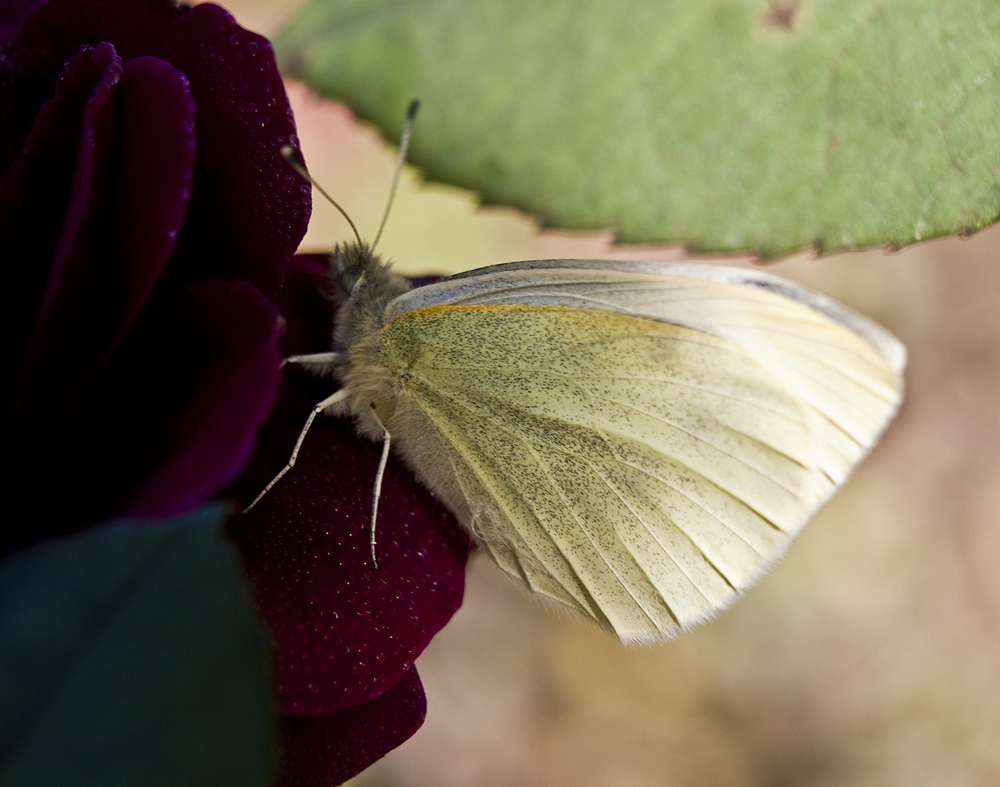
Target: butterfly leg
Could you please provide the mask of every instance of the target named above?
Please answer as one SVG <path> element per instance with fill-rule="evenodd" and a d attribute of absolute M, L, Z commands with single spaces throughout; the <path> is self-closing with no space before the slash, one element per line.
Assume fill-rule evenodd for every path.
<path fill-rule="evenodd" d="M 374 489 L 370 531 L 370 546 L 372 562 L 377 571 L 377 562 L 375 550 L 376 542 L 376 522 L 382 482 L 389 454 L 391 437 L 388 431 L 383 427 L 383 448 L 376 476 Z"/>
<path fill-rule="evenodd" d="M 283 367 L 287 364 L 317 365 L 321 364 L 330 365 L 342 360 L 345 354 L 336 352 L 324 352 L 322 353 L 295 355 L 289 356 L 283 359 L 281 366 Z"/>
<path fill-rule="evenodd" d="M 243 511 L 243 513 L 249 512 L 263 497 L 294 465 L 306 435 L 316 417 L 319 413 L 345 399 L 347 395 L 346 389 L 341 389 L 314 406 L 303 428 L 300 433 L 288 463 L 267 485 Z"/>

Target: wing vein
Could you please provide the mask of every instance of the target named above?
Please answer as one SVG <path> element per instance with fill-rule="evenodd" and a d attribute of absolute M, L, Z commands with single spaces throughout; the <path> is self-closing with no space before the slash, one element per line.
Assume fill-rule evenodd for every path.
<path fill-rule="evenodd" d="M 599 620 L 604 620 L 605 616 L 590 593 L 586 589 L 586 585 L 581 578 L 564 550 L 543 528 L 539 528 L 551 544 L 562 556 L 567 566 L 576 578 L 579 589 L 583 591 L 589 602 L 588 606 L 592 615 Z M 438 431 L 441 436 L 454 450 L 459 451 L 463 448 L 453 438 L 450 433 L 443 428 L 440 422 L 418 397 L 412 397 L 415 403 Z M 489 481 L 478 468 L 471 463 L 466 464 L 490 493 L 493 500 L 500 508 L 507 520 L 513 524 L 516 520 L 502 503 Z M 544 567 L 545 561 L 515 527 L 515 531 L 528 552 Z M 427 387 L 427 393 L 466 409 L 468 407 Z M 534 511 L 529 500 L 524 501 Z M 551 577 L 556 575 L 550 572 Z"/>
<path fill-rule="evenodd" d="M 782 528 L 772 521 L 764 514 L 756 509 L 747 501 L 735 496 L 730 492 L 722 488 L 718 483 L 697 470 L 685 464 L 684 466 L 691 472 L 695 473 L 701 477 L 708 483 L 720 489 L 729 495 L 733 496 L 753 511 L 776 530 L 783 533 Z M 468 405 L 460 401 L 454 399 L 446 395 L 434 387 L 424 378 L 419 378 L 419 384 L 429 393 L 466 410 L 474 414 L 478 415 L 475 410 Z M 610 442 L 602 429 L 595 426 L 596 430 L 607 444 L 615 460 L 624 465 L 638 469 L 655 479 L 673 489 L 674 487 L 670 485 L 660 477 L 646 471 L 639 467 L 624 461 L 617 457 Z M 521 436 L 516 434 L 501 422 L 493 422 L 494 427 L 515 439 L 524 440 Z M 798 500 L 798 496 L 780 484 L 759 471 L 756 471 L 762 476 L 774 482 L 777 486 L 790 494 Z M 574 455 L 570 452 L 557 446 L 552 446 L 551 450 L 562 453 L 573 458 Z M 583 386 L 580 387 L 589 395 L 593 396 L 595 395 Z M 719 449 L 715 449 L 728 456 L 729 455 Z M 706 441 L 705 441 L 711 448 L 716 448 Z M 654 446 L 648 446 L 657 450 Z M 753 549 L 752 545 L 748 545 Z"/>
<path fill-rule="evenodd" d="M 525 439 L 521 437 L 521 441 L 526 447 L 558 496 L 594 549 L 607 567 L 615 576 L 622 587 L 626 590 L 637 606 L 656 629 L 657 625 L 655 620 L 645 608 L 644 604 L 639 599 L 610 562 L 589 531 L 568 501 L 563 490 L 552 476 L 534 447 Z"/>
<path fill-rule="evenodd" d="M 698 500 L 659 476 L 640 466 L 617 458 L 614 460 L 625 466 L 630 467 L 654 479 L 687 499 L 717 521 L 724 527 L 738 537 L 753 551 L 763 558 L 767 557 L 758 550 L 742 535 Z M 765 515 L 755 509 L 748 503 L 736 497 L 697 471 L 691 468 L 687 469 L 703 478 L 706 482 L 745 505 L 765 522 L 778 532 L 784 534 L 783 530 Z"/>
<path fill-rule="evenodd" d="M 628 375 L 572 374 L 564 373 L 545 368 L 519 367 L 516 371 L 549 375 L 574 382 L 582 380 L 587 381 L 609 380 L 627 382 L 649 382 L 675 386 L 710 394 L 745 404 L 776 416 L 781 417 L 804 428 L 808 428 L 804 422 L 787 413 L 759 402 L 709 387 L 667 378 L 634 376 Z M 481 371 L 481 367 L 435 366 L 435 371 L 473 373 Z"/>
<path fill-rule="evenodd" d="M 788 488 L 777 479 L 772 477 L 763 471 L 757 468 L 707 439 L 669 419 L 643 409 L 629 403 L 623 402 L 611 397 L 592 394 L 595 398 L 614 403 L 624 408 L 638 412 L 690 436 L 700 442 L 748 468 L 760 476 L 770 481 L 783 490 L 793 496 L 797 496 L 795 491 Z M 769 448 L 790 461 L 806 469 L 804 465 L 793 458 L 787 456 L 770 445 Z M 736 434 L 742 434 L 735 430 L 729 429 Z"/>
<path fill-rule="evenodd" d="M 698 592 L 708 603 L 713 604 L 708 596 L 698 585 L 694 579 L 677 559 L 657 536 L 653 530 L 613 484 L 605 477 L 593 463 L 587 462 L 596 474 L 602 478 L 609 488 L 629 510 L 650 536 L 659 546 L 668 559 L 676 566 Z M 703 551 L 692 541 L 694 548 L 705 558 Z M 732 586 L 728 579 L 716 569 L 727 585 Z M 678 619 L 671 609 L 671 616 L 679 623 Z M 690 540 L 690 538 L 681 528 L 681 532 Z M 648 575 L 643 567 L 639 564 L 643 570 L 648 579 Z M 651 583 L 656 586 L 650 578 Z"/>

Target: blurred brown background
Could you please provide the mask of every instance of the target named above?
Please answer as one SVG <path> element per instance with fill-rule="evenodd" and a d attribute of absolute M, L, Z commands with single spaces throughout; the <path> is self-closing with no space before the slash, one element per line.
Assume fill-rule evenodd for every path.
<path fill-rule="evenodd" d="M 472 560 L 464 607 L 416 663 L 428 693 L 428 721 L 410 741 L 352 782 L 367 787 L 772 787 L 945 787 L 1000 785 L 1000 301 L 1000 228 L 965 239 L 935 240 L 892 255 L 874 251 L 812 259 L 808 254 L 774 264 L 770 270 L 805 282 L 877 320 L 896 334 L 910 350 L 907 399 L 897 419 L 867 462 L 805 530 L 783 562 L 741 601 L 710 624 L 666 646 L 629 650 L 587 624 L 551 615 L 523 595 L 485 559 Z M 511 260 L 559 257 L 677 258 L 680 249 L 613 248 L 611 232 L 588 234 L 539 233 L 530 220 L 508 209 L 477 210 L 473 196 L 453 188 L 421 184 L 408 170 L 379 248 L 406 273 L 448 272 Z M 375 234 L 388 192 L 394 156 L 371 129 L 357 125 L 347 109 L 320 102 L 299 84 L 288 86 L 311 173 L 345 206 L 364 236 Z M 242 0 L 227 4 L 243 25 L 272 34 L 289 11 L 273 2 Z M 322 250 L 349 234 L 333 208 L 318 199 L 304 250 Z"/>

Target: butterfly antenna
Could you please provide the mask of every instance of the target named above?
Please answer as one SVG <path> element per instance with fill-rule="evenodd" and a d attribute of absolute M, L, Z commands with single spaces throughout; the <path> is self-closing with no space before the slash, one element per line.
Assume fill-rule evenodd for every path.
<path fill-rule="evenodd" d="M 348 223 L 353 231 L 359 245 L 364 245 L 359 233 L 354 223 L 346 212 L 311 176 L 294 158 L 295 151 L 293 147 L 289 145 L 284 145 L 280 151 L 282 156 L 291 168 L 296 172 L 303 177 L 315 188 L 338 210 Z"/>
<path fill-rule="evenodd" d="M 404 122 L 401 137 L 395 172 L 386 209 L 380 226 L 371 247 L 373 251 L 377 245 L 386 223 L 396 192 L 401 172 L 406 156 L 412 129 L 419 106 L 419 100 L 413 100 L 409 105 Z"/>

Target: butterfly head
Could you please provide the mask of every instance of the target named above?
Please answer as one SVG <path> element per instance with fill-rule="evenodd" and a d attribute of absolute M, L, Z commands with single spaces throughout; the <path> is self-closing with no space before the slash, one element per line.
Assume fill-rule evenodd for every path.
<path fill-rule="evenodd" d="M 354 303 L 375 303 L 382 307 L 390 300 L 408 290 L 410 286 L 405 279 L 391 272 L 389 264 L 376 255 L 368 244 L 361 242 L 350 242 L 336 245 L 331 255 L 331 275 L 347 294 Z"/>

